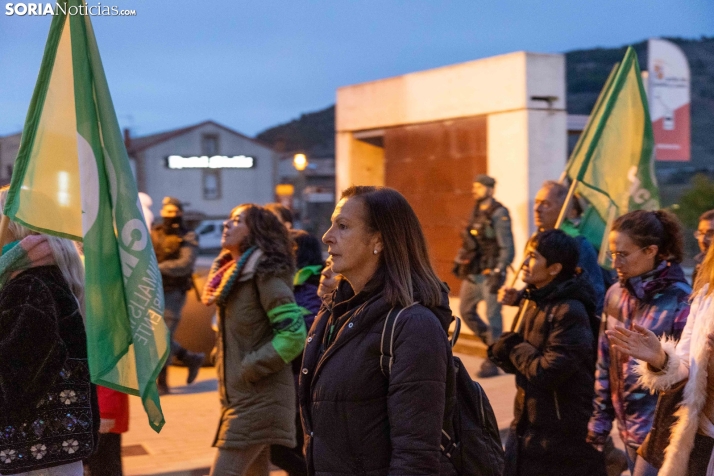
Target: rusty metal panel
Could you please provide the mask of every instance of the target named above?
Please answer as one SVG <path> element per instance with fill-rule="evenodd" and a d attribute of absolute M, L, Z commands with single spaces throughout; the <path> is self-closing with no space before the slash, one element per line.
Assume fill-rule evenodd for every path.
<path fill-rule="evenodd" d="M 457 293 L 461 283 L 451 274 L 453 259 L 460 244 L 459 232 L 466 223 L 474 204 L 471 192 L 473 177 L 479 173 L 487 173 L 487 125 L 485 116 L 467 118 L 385 129 L 384 141 L 385 155 L 385 182 L 387 186 L 397 189 L 407 198 L 414 209 L 423 227 L 428 243 L 433 264 L 440 278 L 448 283 L 453 293 Z"/>

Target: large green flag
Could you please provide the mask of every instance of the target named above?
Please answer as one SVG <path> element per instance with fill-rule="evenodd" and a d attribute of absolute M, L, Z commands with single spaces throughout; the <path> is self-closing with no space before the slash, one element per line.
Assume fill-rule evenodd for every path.
<path fill-rule="evenodd" d="M 68 14 L 84 4 L 84 0 L 61 0 L 53 18 L 37 82 L 28 112 L 4 213 L 11 219 L 38 231 L 84 242 L 86 275 L 86 323 L 89 362 L 92 382 L 141 397 L 152 428 L 159 432 L 164 423 L 155 380 L 169 353 L 169 334 L 163 319 L 164 300 L 160 275 L 149 232 L 143 218 L 137 190 L 107 84 L 89 16 Z"/>
<path fill-rule="evenodd" d="M 659 209 L 659 199 L 654 171 L 653 152 L 654 141 L 647 100 L 635 51 L 630 46 L 621 62 L 610 75 L 591 114 L 589 121 L 578 142 L 567 165 L 566 173 L 571 181 L 577 181 L 576 191 L 591 205 L 583 217 L 579 230 L 597 248 L 601 248 L 601 258 L 605 257 L 603 242 L 606 233 L 614 218 L 636 209 Z"/>

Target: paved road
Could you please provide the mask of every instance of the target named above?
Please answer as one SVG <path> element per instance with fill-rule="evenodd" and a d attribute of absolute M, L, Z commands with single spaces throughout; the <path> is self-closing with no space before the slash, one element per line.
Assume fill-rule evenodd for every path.
<path fill-rule="evenodd" d="M 169 382 L 173 390 L 172 394 L 162 397 L 161 401 L 167 423 L 160 434 L 154 433 L 149 427 L 139 399 L 131 396 L 131 408 L 130 431 L 123 435 L 123 445 L 126 453 L 147 453 L 147 454 L 124 457 L 124 470 L 126 475 L 146 475 L 169 474 L 191 476 L 199 476 L 207 473 L 215 454 L 215 449 L 211 447 L 219 415 L 219 406 L 214 368 L 203 368 L 194 384 L 190 386 L 185 386 L 187 370 L 181 367 L 170 367 L 169 372 Z M 510 421 L 515 390 L 512 376 L 502 376 L 481 381 L 491 400 L 500 427 L 505 429 Z M 472 375 L 480 365 L 481 358 L 467 355 L 460 355 Z M 284 476 L 284 472 L 275 470 L 270 476 Z"/>

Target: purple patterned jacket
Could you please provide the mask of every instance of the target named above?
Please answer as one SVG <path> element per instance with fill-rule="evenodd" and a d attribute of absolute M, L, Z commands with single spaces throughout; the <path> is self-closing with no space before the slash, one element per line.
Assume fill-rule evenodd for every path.
<path fill-rule="evenodd" d="M 658 394 L 652 394 L 638 383 L 639 376 L 634 372 L 636 361 L 612 348 L 604 330 L 619 326 L 632 327 L 634 323 L 649 329 L 659 336 L 664 334 L 679 338 L 689 316 L 689 297 L 691 289 L 680 266 L 663 260 L 655 270 L 627 281 L 624 285 L 614 284 L 606 294 L 603 322 L 599 338 L 596 372 L 594 410 L 588 428 L 588 440 L 595 444 L 604 444 L 612 428 L 612 421 L 616 419 L 622 440 L 626 445 L 636 448 L 642 444 L 651 427 Z"/>

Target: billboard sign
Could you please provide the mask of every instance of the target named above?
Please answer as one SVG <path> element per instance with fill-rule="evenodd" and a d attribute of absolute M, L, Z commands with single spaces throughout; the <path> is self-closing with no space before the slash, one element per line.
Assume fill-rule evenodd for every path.
<path fill-rule="evenodd" d="M 654 134 L 656 159 L 662 161 L 690 161 L 690 72 L 687 58 L 679 47 L 670 41 L 659 39 L 650 39 L 648 43 L 648 85 L 649 105 Z"/>

